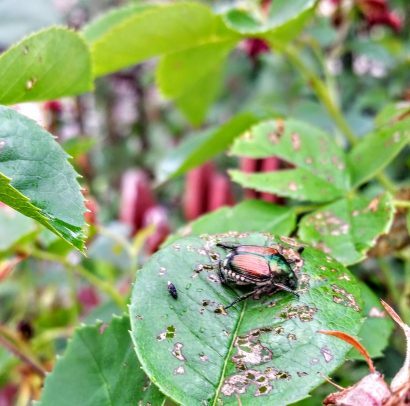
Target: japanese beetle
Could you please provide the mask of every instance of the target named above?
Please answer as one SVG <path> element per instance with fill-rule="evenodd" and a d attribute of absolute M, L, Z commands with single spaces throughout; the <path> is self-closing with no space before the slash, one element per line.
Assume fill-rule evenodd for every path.
<path fill-rule="evenodd" d="M 301 266 L 302 261 L 299 254 L 303 252 L 304 247 L 298 247 L 297 252 L 293 251 L 291 256 L 285 256 L 285 253 L 280 246 L 271 247 L 252 245 L 239 245 L 222 243 L 218 243 L 217 246 L 229 251 L 225 258 L 219 262 L 219 276 L 223 284 L 230 284 L 238 286 L 245 286 L 254 287 L 253 290 L 235 299 L 232 303 L 225 307 L 226 309 L 243 300 L 253 295 L 257 297 L 263 294 L 269 294 L 281 291 L 286 291 L 298 296 L 296 291 L 298 283 L 298 279 L 294 269 Z M 297 262 L 299 266 L 294 266 Z"/>
<path fill-rule="evenodd" d="M 175 286 L 172 282 L 168 281 L 167 284 L 167 288 L 170 295 L 176 300 L 178 298 L 178 294 L 177 290 Z"/>

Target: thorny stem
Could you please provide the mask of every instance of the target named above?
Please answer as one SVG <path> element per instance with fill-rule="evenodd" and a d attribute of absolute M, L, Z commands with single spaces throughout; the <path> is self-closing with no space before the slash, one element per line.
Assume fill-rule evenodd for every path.
<path fill-rule="evenodd" d="M 350 143 L 353 146 L 357 145 L 359 141 L 358 137 L 351 131 L 350 127 L 323 80 L 311 69 L 306 64 L 300 56 L 295 48 L 290 45 L 285 46 L 285 45 L 272 41 L 273 46 L 279 51 L 283 53 L 298 69 L 305 78 L 315 92 L 318 98 L 326 108 L 340 130 L 345 137 Z M 381 184 L 391 193 L 395 193 L 397 189 L 390 179 L 381 171 L 376 177 Z"/>
<path fill-rule="evenodd" d="M 21 344 L 17 338 L 13 337 L 14 344 L 10 339 L 11 334 L 2 326 L 0 326 L 0 345 L 1 345 L 18 358 L 24 363 L 30 366 L 36 373 L 42 377 L 45 377 L 46 373 L 45 369 L 41 365 L 34 357 L 28 354 L 26 349 L 23 349 L 23 345 L 17 345 L 16 343 Z"/>
<path fill-rule="evenodd" d="M 126 305 L 125 301 L 115 288 L 109 283 L 97 277 L 91 273 L 85 268 L 78 264 L 73 264 L 65 258 L 57 255 L 36 249 L 32 249 L 28 254 L 38 259 L 59 263 L 71 271 L 77 274 L 88 281 L 91 284 L 107 294 L 121 309 L 126 310 Z"/>

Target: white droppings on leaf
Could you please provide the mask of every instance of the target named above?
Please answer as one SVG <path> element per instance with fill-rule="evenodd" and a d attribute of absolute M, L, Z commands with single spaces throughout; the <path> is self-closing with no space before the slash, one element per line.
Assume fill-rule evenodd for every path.
<path fill-rule="evenodd" d="M 186 361 L 186 360 L 185 356 L 182 353 L 183 344 L 179 342 L 175 343 L 172 351 L 172 355 L 176 358 L 181 361 Z"/>
<path fill-rule="evenodd" d="M 173 372 L 175 376 L 176 375 L 183 375 L 185 373 L 185 369 L 184 366 L 180 366 L 176 368 L 175 368 Z"/>
<path fill-rule="evenodd" d="M 298 189 L 298 185 L 294 182 L 290 182 L 288 185 L 289 190 L 293 192 L 296 192 Z"/>
<path fill-rule="evenodd" d="M 326 346 L 325 346 L 320 349 L 320 353 L 321 353 L 326 363 L 328 363 L 333 360 L 334 357 L 330 349 Z"/>
<path fill-rule="evenodd" d="M 292 145 L 294 150 L 297 151 L 299 151 L 301 147 L 301 142 L 300 135 L 296 133 L 292 133 L 291 138 Z"/>
<path fill-rule="evenodd" d="M 369 312 L 368 315 L 369 317 L 378 318 L 385 318 L 386 316 L 386 312 L 376 307 L 372 307 Z"/>
<path fill-rule="evenodd" d="M 37 83 L 37 79 L 35 78 L 31 78 L 27 80 L 25 86 L 26 90 L 32 90 L 36 83 Z"/>

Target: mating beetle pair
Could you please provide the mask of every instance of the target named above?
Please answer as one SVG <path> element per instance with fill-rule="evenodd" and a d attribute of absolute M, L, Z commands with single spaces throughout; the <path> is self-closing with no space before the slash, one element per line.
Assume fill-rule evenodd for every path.
<path fill-rule="evenodd" d="M 222 283 L 242 286 L 254 287 L 253 290 L 235 299 L 232 303 L 225 307 L 225 309 L 229 308 L 235 304 L 251 296 L 257 297 L 263 294 L 269 294 L 281 291 L 286 291 L 298 296 L 296 291 L 298 283 L 298 278 L 295 270 L 301 267 L 303 262 L 300 257 L 305 247 L 298 247 L 297 252 L 293 251 L 291 256 L 285 257 L 284 253 L 279 246 L 275 247 L 271 247 L 252 245 L 241 245 L 222 243 L 218 243 L 217 246 L 229 251 L 225 258 L 218 264 L 219 268 L 218 272 Z"/>

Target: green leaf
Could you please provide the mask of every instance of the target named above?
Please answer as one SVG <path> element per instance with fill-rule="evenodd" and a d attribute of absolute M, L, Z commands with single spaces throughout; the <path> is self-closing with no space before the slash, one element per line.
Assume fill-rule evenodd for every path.
<path fill-rule="evenodd" d="M 242 113 L 235 116 L 218 128 L 207 130 L 203 133 L 194 135 L 183 142 L 177 147 L 171 150 L 164 160 L 160 163 L 157 175 L 158 182 L 163 182 L 172 178 L 180 175 L 193 168 L 198 166 L 226 150 L 236 137 L 257 121 L 257 117 L 249 113 Z"/>
<path fill-rule="evenodd" d="M 70 138 L 63 143 L 62 147 L 69 156 L 76 158 L 89 152 L 96 144 L 96 139 L 91 137 L 81 136 L 77 136 L 79 137 L 74 137 Z"/>
<path fill-rule="evenodd" d="M 132 347 L 129 331 L 129 317 L 114 317 L 109 326 L 101 323 L 93 326 L 83 326 L 77 329 L 62 358 L 58 360 L 51 374 L 47 376 L 40 403 L 41 406 L 51 406 L 80 405 L 84 406 L 105 405 L 135 405 L 149 402 L 154 405 L 161 405 L 164 399 L 163 395 L 151 384 L 141 369 Z"/>
<path fill-rule="evenodd" d="M 276 0 L 271 4 L 267 18 L 262 13 L 258 6 L 257 10 L 235 9 L 230 9 L 224 16 L 225 23 L 232 29 L 243 34 L 254 35 L 259 34 L 262 38 L 273 39 L 283 41 L 288 41 L 297 36 L 313 12 L 313 8 L 316 2 L 315 0 Z"/>
<path fill-rule="evenodd" d="M 4 253 L 20 243 L 23 240 L 31 236 L 34 236 L 38 230 L 36 223 L 12 209 L 6 206 L 2 207 L 0 203 L 0 254 Z"/>
<path fill-rule="evenodd" d="M 230 31 L 222 24 L 220 17 L 214 15 L 208 7 L 197 3 L 181 2 L 173 4 L 162 4 L 133 14 L 128 18 L 113 19 L 114 25 L 105 24 L 105 33 L 100 32 L 97 40 L 91 42 L 94 62 L 94 71 L 97 76 L 106 74 L 137 63 L 152 57 L 191 48 L 207 43 L 217 41 L 229 37 L 234 38 L 238 36 Z"/>
<path fill-rule="evenodd" d="M 220 42 L 213 42 L 202 45 L 186 50 L 170 54 L 163 57 L 160 62 L 157 71 L 157 82 L 160 89 L 165 96 L 169 98 L 174 99 L 176 104 L 193 124 L 200 124 L 203 120 L 209 107 L 217 96 L 220 88 L 222 70 L 228 54 L 235 44 L 237 40 L 226 39 Z"/>
<path fill-rule="evenodd" d="M 366 319 L 363 324 L 359 333 L 360 341 L 368 351 L 371 358 L 374 358 L 383 356 L 383 350 L 387 347 L 390 336 L 394 328 L 394 324 L 392 320 L 385 311 L 378 298 L 366 284 L 360 283 L 362 297 L 364 304 L 363 308 Z M 356 350 L 352 349 L 349 355 L 350 358 L 363 360 L 363 356 Z"/>
<path fill-rule="evenodd" d="M 401 102 L 399 103 L 389 103 L 379 112 L 375 118 L 375 126 L 380 127 L 384 125 L 390 125 L 395 122 L 403 120 L 410 116 L 410 103 L 406 102 Z"/>
<path fill-rule="evenodd" d="M 12 104 L 27 101 L 44 100 L 82 93 L 92 89 L 92 83 L 91 62 L 88 48 L 81 36 L 75 32 L 66 28 L 58 27 L 53 27 L 38 32 L 22 40 L 0 56 L 0 86 L 2 90 L 0 94 L 0 104 Z"/>
<path fill-rule="evenodd" d="M 278 235 L 289 235 L 295 227 L 296 219 L 296 214 L 292 208 L 281 206 L 258 200 L 246 200 L 233 207 L 224 207 L 203 216 L 187 225 L 177 234 L 168 239 L 167 243 L 175 240 L 176 238 L 189 235 L 198 235 L 206 233 L 223 233 L 232 231 L 243 232 L 250 232 L 254 231 L 274 233 Z"/>
<path fill-rule="evenodd" d="M 182 404 L 237 405 L 239 396 L 243 405 L 289 404 L 303 398 L 329 374 L 343 362 L 349 345 L 317 333 L 321 329 L 341 330 L 354 335 L 358 333 L 362 322 L 359 286 L 348 270 L 323 253 L 312 248 L 304 249 L 302 271 L 298 272 L 300 298 L 283 292 L 256 300 L 248 299 L 226 310 L 222 310 L 237 297 L 239 292 L 230 287 L 221 285 L 217 275 L 218 261 L 228 253 L 214 244 L 220 241 L 245 244 L 272 245 L 279 243 L 288 255 L 296 255 L 295 260 L 300 261 L 296 241 L 286 238 L 276 239 L 266 234 L 229 233 L 181 239 L 155 254 L 139 272 L 134 286 L 130 310 L 133 341 L 143 369 L 167 396 Z M 168 280 L 174 284 L 178 292 L 178 300 L 173 299 L 167 290 Z"/>
<path fill-rule="evenodd" d="M 298 236 L 304 241 L 325 251 L 347 266 L 358 262 L 365 258 L 367 250 L 371 248 L 376 242 L 377 237 L 384 233 L 388 232 L 392 222 L 394 213 L 394 208 L 391 195 L 387 193 L 372 199 L 365 197 L 352 197 L 339 200 L 303 217 L 299 225 Z"/>
<path fill-rule="evenodd" d="M 85 211 L 83 199 L 77 179 L 77 174 L 67 160 L 67 155 L 49 133 L 44 130 L 33 121 L 11 109 L 0 106 L 0 200 L 21 213 L 34 219 L 82 251 L 84 243 L 84 237 L 82 229 L 85 224 L 83 215 Z"/>
<path fill-rule="evenodd" d="M 254 189 L 258 191 L 271 193 L 303 201 L 308 200 L 314 202 L 330 201 L 341 196 L 341 191 L 337 189 L 330 183 L 325 181 L 320 178 L 313 175 L 308 171 L 301 168 L 289 170 L 283 170 L 272 172 L 254 173 L 248 173 L 237 170 L 230 170 L 229 173 L 233 181 L 238 182 L 242 187 Z"/>
<path fill-rule="evenodd" d="M 309 181 L 318 178 L 341 191 L 349 190 L 349 178 L 346 170 L 345 155 L 342 149 L 336 144 L 334 140 L 321 130 L 304 122 L 292 119 L 287 120 L 270 120 L 262 122 L 253 127 L 235 142 L 231 152 L 235 155 L 259 158 L 277 156 L 284 160 L 304 169 L 303 174 L 310 174 Z"/>
<path fill-rule="evenodd" d="M 348 159 L 352 180 L 352 186 L 356 187 L 370 179 L 374 176 L 390 163 L 397 155 L 410 141 L 410 119 L 404 120 L 386 125 L 365 136 L 361 142 L 348 154 Z"/>
<path fill-rule="evenodd" d="M 94 19 L 89 23 L 83 27 L 82 33 L 87 42 L 92 43 L 104 36 L 111 29 L 132 16 L 139 13 L 156 7 L 156 5 L 150 4 L 131 4 L 121 7 L 117 7 L 104 13 L 100 16 Z"/>

